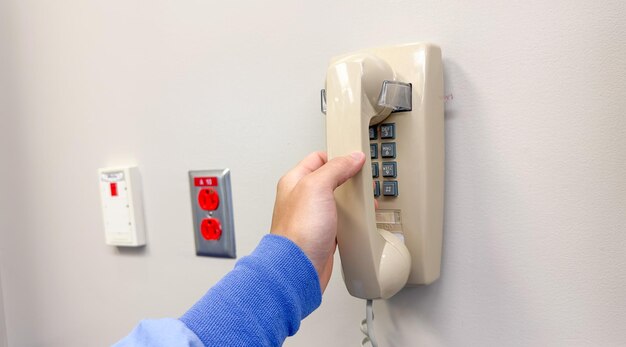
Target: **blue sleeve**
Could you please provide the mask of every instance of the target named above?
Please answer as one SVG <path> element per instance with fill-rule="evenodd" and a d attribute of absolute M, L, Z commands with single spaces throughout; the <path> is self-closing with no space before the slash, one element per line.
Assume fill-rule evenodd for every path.
<path fill-rule="evenodd" d="M 321 290 L 316 270 L 301 249 L 291 241 L 283 237 L 274 235 L 266 235 L 252 254 L 239 260 L 234 269 L 223 278 L 213 287 L 187 312 L 178 320 L 172 319 L 150 320 L 143 321 L 128 337 L 118 343 L 115 347 L 136 346 L 281 346 L 286 337 L 293 335 L 298 329 L 301 321 L 321 304 Z"/>
<path fill-rule="evenodd" d="M 274 235 L 266 235 L 252 254 L 241 259 L 233 270 L 205 294 L 181 319 L 200 339 L 207 346 L 280 346 L 287 337 L 296 333 L 302 320 L 321 304 L 321 290 L 317 273 L 311 262 L 298 246 L 286 238 Z"/>
<path fill-rule="evenodd" d="M 153 320 L 145 320 L 139 323 L 131 333 L 125 338 L 112 346 L 115 347 L 135 347 L 139 346 L 162 347 L 205 347 L 199 339 L 187 326 L 178 319 L 168 318 Z"/>

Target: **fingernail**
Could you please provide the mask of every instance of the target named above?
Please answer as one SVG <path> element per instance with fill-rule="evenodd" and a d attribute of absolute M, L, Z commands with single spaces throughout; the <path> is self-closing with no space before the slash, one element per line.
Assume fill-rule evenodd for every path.
<path fill-rule="evenodd" d="M 364 153 L 359 151 L 355 151 L 357 152 L 353 152 L 349 155 L 356 161 L 359 161 L 364 157 Z"/>

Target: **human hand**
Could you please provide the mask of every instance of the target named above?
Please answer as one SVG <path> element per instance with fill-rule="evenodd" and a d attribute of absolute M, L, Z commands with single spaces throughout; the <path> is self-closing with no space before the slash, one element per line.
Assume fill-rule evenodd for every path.
<path fill-rule="evenodd" d="M 365 155 L 361 152 L 355 152 L 348 156 L 338 157 L 328 161 L 326 153 L 322 152 L 314 152 L 309 155 L 281 178 L 278 184 L 271 229 L 272 234 L 280 235 L 288 238 L 299 246 L 308 257 L 317 271 L 323 293 L 328 283 L 333 269 L 333 257 L 336 247 L 337 219 L 337 210 L 333 192 L 339 186 L 357 173 L 362 167 L 365 162 Z"/>

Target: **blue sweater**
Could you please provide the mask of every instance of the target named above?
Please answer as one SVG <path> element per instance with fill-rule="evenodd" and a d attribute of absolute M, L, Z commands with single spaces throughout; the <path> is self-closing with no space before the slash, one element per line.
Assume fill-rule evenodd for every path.
<path fill-rule="evenodd" d="M 287 337 L 296 333 L 302 320 L 321 304 L 321 290 L 317 273 L 311 262 L 298 246 L 286 238 L 274 235 L 266 235 L 252 254 L 239 260 L 234 269 L 223 278 L 202 297 L 196 304 L 179 319 L 143 320 L 129 335 L 113 346 L 119 347 L 136 346 L 189 346 L 193 347 L 212 346 L 280 346 Z"/>

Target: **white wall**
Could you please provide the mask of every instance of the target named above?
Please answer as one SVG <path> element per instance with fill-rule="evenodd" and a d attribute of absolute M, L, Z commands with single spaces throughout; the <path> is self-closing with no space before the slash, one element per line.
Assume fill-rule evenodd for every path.
<path fill-rule="evenodd" d="M 12 126 L 9 116 L 12 115 L 11 91 L 10 66 L 8 47 L 10 34 L 9 30 L 10 24 L 6 3 L 0 0 L 0 347 L 7 347 L 7 341 L 2 284 L 2 261 L 6 258 L 3 254 L 5 247 L 4 242 L 1 236 L 8 229 L 10 224 L 8 219 L 10 215 L 9 208 L 9 197 L 8 186 L 11 184 L 9 176 L 10 168 L 8 164 L 10 149 L 12 142 L 11 130 Z"/>
<path fill-rule="evenodd" d="M 2 51 L 9 52 L 14 122 L 9 130 L 16 138 L 6 165 L 18 175 L 10 184 L 15 210 L 10 226 L 0 230 L 0 261 L 9 346 L 102 346 L 124 336 L 140 318 L 180 315 L 233 265 L 235 261 L 194 257 L 186 172 L 190 169 L 230 167 L 233 175 L 238 255 L 249 253 L 269 227 L 275 184 L 280 175 L 308 152 L 324 148 L 324 119 L 319 113 L 318 91 L 323 85 L 325 67 L 332 56 L 365 47 L 415 41 L 438 42 L 445 56 L 446 92 L 454 96 L 446 108 L 447 154 L 445 241 L 442 279 L 430 287 L 406 290 L 388 302 L 375 303 L 378 337 L 385 346 L 612 346 L 626 344 L 626 179 L 626 58 L 625 2 L 549 1 L 512 2 L 494 1 L 357 1 L 275 2 L 129 1 L 69 1 L 4 0 L 11 36 Z M 121 251 L 104 245 L 95 173 L 98 167 L 137 162 L 143 174 L 149 245 L 144 252 Z M 305 320 L 297 336 L 288 340 L 287 346 L 357 346 L 364 303 L 347 295 L 337 267 L 321 308 Z"/>
<path fill-rule="evenodd" d="M 1 277 L 0 279 L 0 347 L 6 347 L 7 345 L 7 340 L 6 327 L 4 311 L 3 297 L 2 290 Z"/>

